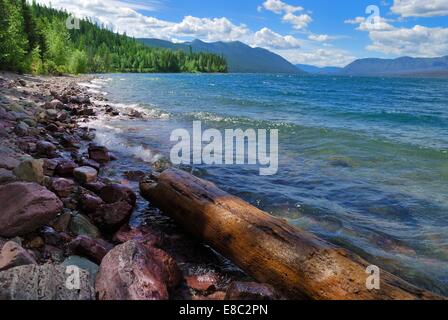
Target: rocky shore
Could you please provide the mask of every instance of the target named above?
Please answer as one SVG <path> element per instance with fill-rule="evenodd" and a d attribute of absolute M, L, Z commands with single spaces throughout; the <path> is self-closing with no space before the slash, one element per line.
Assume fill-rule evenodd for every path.
<path fill-rule="evenodd" d="M 0 299 L 43 300 L 136 300 L 181 299 L 204 300 L 275 299 L 280 298 L 271 286 L 257 283 L 212 250 L 184 233 L 178 226 L 141 198 L 138 192 L 138 181 L 146 174 L 158 169 L 149 167 L 146 173 L 131 167 L 121 166 L 122 181 L 108 177 L 108 168 L 119 159 L 106 148 L 95 143 L 95 130 L 84 124 L 101 116 L 109 117 L 126 116 L 130 119 L 143 117 L 139 110 L 118 110 L 110 106 L 104 97 L 77 84 L 92 79 L 85 77 L 36 77 L 2 73 L 0 77 L 0 233 Z M 143 223 L 130 226 L 129 221 L 136 211 L 143 212 Z"/>

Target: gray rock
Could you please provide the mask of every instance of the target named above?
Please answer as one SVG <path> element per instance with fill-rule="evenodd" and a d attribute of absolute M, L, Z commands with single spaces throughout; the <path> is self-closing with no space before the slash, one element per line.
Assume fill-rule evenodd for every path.
<path fill-rule="evenodd" d="M 61 265 L 66 267 L 71 266 L 76 266 L 90 273 L 92 281 L 92 284 L 94 284 L 99 268 L 99 266 L 93 262 L 85 258 L 78 256 L 69 256 Z"/>
<path fill-rule="evenodd" d="M 39 300 L 94 300 L 94 291 L 90 274 L 86 271 L 79 269 L 75 271 L 63 266 L 48 264 L 47 265 L 39 266 L 30 265 L 17 267 L 0 273 L 0 300 L 30 300 L 34 301 Z M 76 286 L 76 281 L 72 280 L 79 274 L 79 287 Z"/>
<path fill-rule="evenodd" d="M 70 222 L 69 229 L 73 234 L 78 235 L 83 235 L 88 236 L 94 238 L 100 238 L 101 234 L 97 227 L 92 224 L 88 218 L 83 215 L 79 214 L 78 214 L 73 217 L 72 218 Z"/>

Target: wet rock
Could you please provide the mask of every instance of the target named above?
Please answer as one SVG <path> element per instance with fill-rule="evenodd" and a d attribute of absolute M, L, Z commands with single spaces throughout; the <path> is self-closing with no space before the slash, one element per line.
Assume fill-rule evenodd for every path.
<path fill-rule="evenodd" d="M 116 247 L 106 255 L 101 264 L 96 283 L 96 290 L 99 300 L 165 300 L 169 299 L 168 289 L 176 286 L 178 282 L 179 270 L 173 260 L 166 254 L 157 253 L 157 249 L 151 250 L 135 241 L 128 242 Z"/>
<path fill-rule="evenodd" d="M 68 246 L 69 251 L 73 254 L 81 256 L 86 257 L 98 264 L 100 264 L 103 259 L 109 251 L 113 249 L 113 245 L 101 239 L 95 239 L 85 236 L 79 236 L 69 243 Z"/>
<path fill-rule="evenodd" d="M 101 234 L 97 227 L 91 223 L 89 219 L 83 215 L 79 214 L 78 214 L 71 218 L 69 228 L 70 232 L 71 232 L 75 235 L 83 235 L 88 236 L 92 238 L 100 238 Z"/>
<path fill-rule="evenodd" d="M 28 135 L 29 126 L 25 123 L 24 122 L 20 122 L 15 126 L 14 130 L 15 134 L 20 137 L 23 137 Z"/>
<path fill-rule="evenodd" d="M 57 195 L 61 198 L 66 198 L 68 197 L 74 192 L 76 185 L 74 181 L 69 179 L 63 178 L 55 178 L 51 180 L 51 185 L 50 189 Z"/>
<path fill-rule="evenodd" d="M 90 104 L 90 98 L 86 96 L 81 96 L 77 95 L 79 96 L 72 96 L 69 98 L 69 102 L 71 103 L 78 104 Z"/>
<path fill-rule="evenodd" d="M 102 198 L 104 202 L 110 204 L 122 201 L 126 202 L 132 206 L 135 206 L 136 202 L 136 195 L 132 189 L 123 185 L 117 184 L 111 184 L 113 185 L 108 185 L 102 188 L 100 193 L 100 197 Z"/>
<path fill-rule="evenodd" d="M 92 213 L 96 211 L 100 206 L 104 204 L 104 201 L 99 197 L 93 194 L 87 192 L 83 192 L 79 197 L 79 201 L 80 209 L 84 212 L 88 213 Z"/>
<path fill-rule="evenodd" d="M 28 251 L 23 248 L 15 242 L 10 241 L 3 245 L 0 255 L 0 271 L 4 271 L 16 267 L 25 265 L 38 264 L 35 260 L 28 252 Z"/>
<path fill-rule="evenodd" d="M 90 274 L 83 270 L 79 270 L 79 274 L 80 284 L 79 288 L 73 287 L 76 283 L 70 282 L 68 277 L 73 274 L 70 270 L 63 266 L 49 264 L 41 266 L 30 265 L 17 267 L 0 273 L 0 300 L 94 300 L 94 290 L 91 284 L 92 283 Z"/>
<path fill-rule="evenodd" d="M 57 247 L 61 245 L 64 241 L 63 237 L 57 232 L 53 228 L 46 226 L 47 227 L 43 227 L 40 231 L 40 235 L 46 245 L 50 245 L 55 246 Z"/>
<path fill-rule="evenodd" d="M 58 199 L 56 195 L 40 185 L 33 183 L 14 182 L 6 185 L 0 186 L 0 202 L 2 205 L 2 210 L 0 210 L 0 236 L 8 237 L 12 237 L 29 233 L 43 226 L 57 216 L 62 211 L 62 202 Z"/>
<path fill-rule="evenodd" d="M 121 201 L 116 203 L 108 204 L 104 204 L 100 206 L 95 212 L 90 215 L 95 225 L 96 225 L 101 229 L 108 231 L 114 231 L 120 228 L 123 224 L 127 223 L 133 211 L 133 207 L 125 201 Z"/>
<path fill-rule="evenodd" d="M 53 176 L 55 173 L 56 167 L 58 166 L 59 162 L 58 160 L 54 159 L 44 159 L 43 168 L 45 177 L 46 176 Z"/>
<path fill-rule="evenodd" d="M 105 185 L 103 182 L 98 182 L 98 181 L 94 183 L 89 183 L 84 185 L 85 188 L 90 191 L 98 195 L 99 195 L 102 189 Z"/>
<path fill-rule="evenodd" d="M 1 154 L 0 152 L 0 168 L 3 168 L 8 170 L 12 170 L 16 168 L 20 163 L 20 161 L 13 157 L 9 156 L 6 154 L 2 152 Z"/>
<path fill-rule="evenodd" d="M 97 179 L 97 170 L 91 167 L 83 166 L 85 167 L 79 167 L 75 169 L 74 168 L 73 174 L 75 178 L 78 182 L 82 184 L 91 183 L 95 182 Z"/>
<path fill-rule="evenodd" d="M 124 243 L 133 240 L 137 241 L 145 245 L 153 247 L 153 246 L 157 246 L 162 243 L 161 237 L 147 227 L 132 228 L 128 225 L 123 225 L 117 233 L 113 236 L 113 241 L 117 243 Z"/>
<path fill-rule="evenodd" d="M 130 181 L 139 182 L 145 177 L 146 173 L 142 171 L 125 171 L 124 173 L 124 177 Z"/>
<path fill-rule="evenodd" d="M 56 154 L 57 147 L 53 144 L 51 142 L 45 141 L 39 141 L 36 145 L 36 153 L 40 156 L 48 158 L 52 158 L 56 157 L 57 153 Z"/>
<path fill-rule="evenodd" d="M 82 157 L 79 162 L 80 165 L 83 166 L 91 167 L 99 171 L 101 166 L 98 162 L 94 161 L 94 160 L 83 157 Z"/>
<path fill-rule="evenodd" d="M 109 152 L 107 148 L 103 146 L 94 145 L 90 145 L 88 149 L 89 157 L 91 159 L 101 164 L 102 164 L 106 163 L 110 161 L 110 156 Z"/>
<path fill-rule="evenodd" d="M 228 300 L 275 300 L 278 298 L 276 294 L 274 289 L 269 285 L 252 282 L 233 282 L 227 290 L 225 299 Z"/>
<path fill-rule="evenodd" d="M 80 142 L 78 138 L 72 135 L 67 134 L 63 134 L 60 140 L 61 145 L 66 148 L 69 149 L 79 149 L 80 147 Z"/>
<path fill-rule="evenodd" d="M 63 109 L 64 107 L 64 105 L 60 100 L 56 99 L 55 99 L 50 102 L 47 103 L 43 106 L 47 109 Z"/>
<path fill-rule="evenodd" d="M 0 184 L 3 184 L 13 182 L 17 180 L 17 178 L 13 173 L 12 171 L 1 168 L 0 169 Z"/>
<path fill-rule="evenodd" d="M 65 232 L 68 230 L 72 217 L 72 216 L 69 212 L 65 212 L 61 214 L 49 223 L 50 226 L 54 229 L 59 232 Z"/>
<path fill-rule="evenodd" d="M 63 159 L 59 161 L 55 171 L 56 174 L 62 177 L 69 177 L 73 176 L 73 173 L 74 169 L 78 167 L 76 163 L 74 161 L 67 159 Z"/>
<path fill-rule="evenodd" d="M 220 280 L 218 275 L 214 273 L 206 273 L 208 274 L 198 275 L 193 275 L 185 277 L 185 281 L 188 287 L 189 287 L 193 289 L 198 292 L 204 292 L 206 293 L 215 290 L 218 286 L 218 284 Z"/>
<path fill-rule="evenodd" d="M 33 159 L 26 159 L 19 164 L 14 170 L 14 174 L 21 180 L 29 182 L 34 182 L 42 185 L 44 178 L 44 173 L 43 169 L 44 161 L 40 159 L 39 160 Z"/>
<path fill-rule="evenodd" d="M 76 256 L 71 256 L 64 260 L 64 262 L 60 265 L 67 267 L 71 266 L 75 266 L 81 269 L 86 271 L 90 274 L 92 282 L 92 285 L 94 285 L 95 281 L 99 268 L 99 266 L 89 260 L 82 257 Z"/>

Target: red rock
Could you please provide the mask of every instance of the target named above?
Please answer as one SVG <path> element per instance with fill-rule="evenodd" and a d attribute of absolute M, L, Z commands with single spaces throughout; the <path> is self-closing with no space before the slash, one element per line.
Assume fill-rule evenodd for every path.
<path fill-rule="evenodd" d="M 110 161 L 110 155 L 108 150 L 105 146 L 90 145 L 88 149 L 89 154 L 89 158 L 100 163 L 106 163 Z"/>
<path fill-rule="evenodd" d="M 50 142 L 46 141 L 38 141 L 36 145 L 36 151 L 39 156 L 43 156 L 48 158 L 52 158 L 56 156 L 56 151 L 57 149 L 55 145 Z"/>
<path fill-rule="evenodd" d="M 101 166 L 98 162 L 94 161 L 94 160 L 83 157 L 82 159 L 81 157 L 79 164 L 82 166 L 92 167 L 98 171 L 100 170 Z"/>
<path fill-rule="evenodd" d="M 79 204 L 82 211 L 88 213 L 92 213 L 96 211 L 100 206 L 104 204 L 103 200 L 97 196 L 86 192 L 85 192 L 80 195 L 79 200 Z"/>
<path fill-rule="evenodd" d="M 24 235 L 33 231 L 45 225 L 57 216 L 62 211 L 62 202 L 58 199 L 56 195 L 40 185 L 33 183 L 22 183 L 18 182 L 0 186 L 0 201 L 2 208 L 0 211 L 0 236 L 9 237 Z"/>
<path fill-rule="evenodd" d="M 207 273 L 209 274 L 199 275 L 194 275 L 185 277 L 185 279 L 187 286 L 195 290 L 195 291 L 204 292 L 209 292 L 216 289 L 218 286 L 219 281 L 219 277 L 217 274 L 213 273 Z"/>
<path fill-rule="evenodd" d="M 44 159 L 43 169 L 44 171 L 44 175 L 49 176 L 53 176 L 55 173 L 56 168 L 58 165 L 58 160 L 54 159 Z"/>
<path fill-rule="evenodd" d="M 124 177 L 131 181 L 138 182 L 142 180 L 145 176 L 145 173 L 142 171 L 125 171 L 124 173 Z"/>
<path fill-rule="evenodd" d="M 129 227 L 129 225 L 123 225 L 117 233 L 113 236 L 113 241 L 117 243 L 124 243 L 133 240 L 135 240 L 148 246 L 158 246 L 162 242 L 161 238 L 149 229 L 144 227 L 134 228 Z"/>
<path fill-rule="evenodd" d="M 15 242 L 10 241 L 3 245 L 0 255 L 0 271 L 4 271 L 16 267 L 26 265 L 37 264 L 34 258 L 23 248 Z"/>
<path fill-rule="evenodd" d="M 63 177 L 69 177 L 73 176 L 73 173 L 74 169 L 78 167 L 74 161 L 66 159 L 64 159 L 59 161 L 55 171 L 56 174 Z"/>
<path fill-rule="evenodd" d="M 113 249 L 113 245 L 101 239 L 93 239 L 87 236 L 79 236 L 68 244 L 68 248 L 72 254 L 81 256 L 86 257 L 90 259 L 97 264 L 101 264 L 101 262 L 108 252 Z"/>
<path fill-rule="evenodd" d="M 101 229 L 113 231 L 118 229 L 124 224 L 128 222 L 134 208 L 125 201 L 115 203 L 111 204 L 104 204 L 99 207 L 95 212 L 90 215 L 95 225 L 96 225 Z"/>
<path fill-rule="evenodd" d="M 74 169 L 73 173 L 78 182 L 83 184 L 88 183 L 92 183 L 96 181 L 98 173 L 97 170 L 91 167 L 79 167 Z"/>
<path fill-rule="evenodd" d="M 270 285 L 257 283 L 253 282 L 233 282 L 227 290 L 225 299 L 228 300 L 276 300 L 277 296 L 274 289 Z"/>
<path fill-rule="evenodd" d="M 76 185 L 74 181 L 69 179 L 63 178 L 55 178 L 51 180 L 51 188 L 50 188 L 58 197 L 62 198 L 66 198 L 68 197 L 74 192 Z"/>
<path fill-rule="evenodd" d="M 102 189 L 105 185 L 104 183 L 100 182 L 97 182 L 93 183 L 89 183 L 84 185 L 84 187 L 88 190 L 93 192 L 98 195 L 99 195 Z"/>
<path fill-rule="evenodd" d="M 131 241 L 116 247 L 106 255 L 102 262 L 97 276 L 95 289 L 99 300 L 168 300 L 169 296 L 168 289 L 178 284 L 172 281 L 176 278 L 172 273 L 180 274 L 180 272 L 175 262 L 165 253 L 158 253 L 162 250 L 155 249 L 151 250 L 147 247 L 135 241 Z"/>
<path fill-rule="evenodd" d="M 114 184 L 105 186 L 101 189 L 100 196 L 106 203 L 110 204 L 122 201 L 125 201 L 132 206 L 135 206 L 136 202 L 136 195 L 132 189 L 123 185 L 117 184 Z"/>

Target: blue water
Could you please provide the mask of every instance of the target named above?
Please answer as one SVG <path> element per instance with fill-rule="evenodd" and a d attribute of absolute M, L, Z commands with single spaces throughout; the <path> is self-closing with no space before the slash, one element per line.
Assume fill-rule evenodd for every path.
<path fill-rule="evenodd" d="M 108 92 L 109 100 L 129 105 L 134 104 L 146 109 L 151 119 L 131 121 L 119 118 L 106 120 L 107 127 L 100 129 L 99 137 L 114 150 L 150 162 L 152 157 L 167 156 L 173 143 L 169 141 L 171 130 L 179 128 L 191 129 L 193 120 L 201 120 L 205 128 L 229 129 L 248 128 L 279 129 L 279 170 L 277 176 L 259 176 L 258 167 L 248 166 L 196 166 L 191 169 L 195 174 L 215 182 L 222 188 L 275 215 L 285 218 L 292 224 L 310 231 L 334 243 L 354 251 L 370 261 L 420 286 L 448 295 L 448 80 L 436 79 L 332 77 L 328 76 L 305 77 L 290 75 L 195 75 L 183 74 L 169 75 L 150 74 L 146 75 L 105 75 L 111 80 L 100 90 Z"/>

